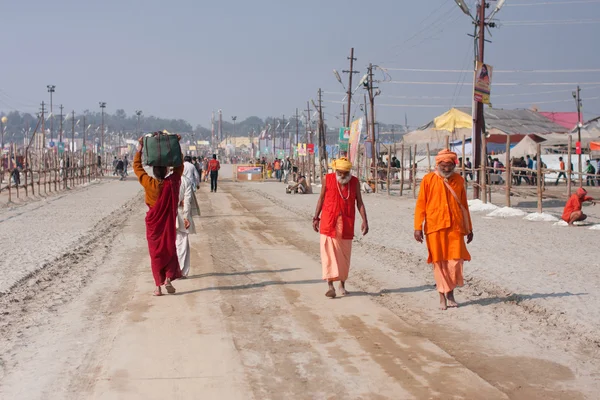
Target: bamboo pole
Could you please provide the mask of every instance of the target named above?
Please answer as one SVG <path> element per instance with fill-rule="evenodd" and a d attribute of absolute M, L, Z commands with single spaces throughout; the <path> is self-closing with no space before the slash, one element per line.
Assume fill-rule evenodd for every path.
<path fill-rule="evenodd" d="M 482 150 L 481 172 L 483 175 L 481 181 L 481 187 L 483 195 L 483 203 L 487 205 L 487 182 L 488 178 L 487 167 L 487 141 L 485 135 L 486 134 L 482 134 L 482 147 L 481 152 Z"/>
<path fill-rule="evenodd" d="M 538 212 L 542 214 L 543 204 L 542 206 L 543 197 L 541 179 L 541 170 L 542 172 L 541 163 L 541 144 L 537 144 L 537 155 L 536 159 L 537 175 L 536 184 L 537 184 L 538 206 Z"/>
<path fill-rule="evenodd" d="M 412 176 L 412 181 L 411 185 L 412 185 L 413 196 L 416 200 L 416 181 L 417 183 L 416 174 L 417 170 L 416 165 L 416 163 L 417 146 L 415 143 L 414 150 L 414 162 L 411 166 L 411 170 L 413 171 Z"/>
<path fill-rule="evenodd" d="M 511 208 L 511 196 L 512 174 L 512 165 L 510 157 L 510 135 L 507 135 L 506 146 L 506 202 L 506 206 Z"/>
<path fill-rule="evenodd" d="M 462 176 L 464 180 L 465 184 L 465 194 L 468 189 L 468 185 L 466 171 L 465 165 L 466 161 L 465 148 L 465 139 L 463 136 L 462 145 L 462 163 L 461 168 L 462 172 Z"/>
<path fill-rule="evenodd" d="M 400 187 L 400 196 L 403 196 L 403 190 L 405 177 L 404 174 L 405 173 L 404 168 L 404 143 L 402 143 L 401 146 L 401 168 Z"/>
<path fill-rule="evenodd" d="M 391 164 L 391 154 L 388 147 L 388 154 L 387 173 L 387 195 L 390 196 L 390 182 Z"/>
<path fill-rule="evenodd" d="M 571 197 L 572 185 L 572 181 L 571 177 L 572 171 L 571 165 L 572 161 L 571 155 L 572 149 L 572 136 L 568 134 L 568 150 L 567 171 L 567 195 L 569 199 Z"/>
<path fill-rule="evenodd" d="M 449 136 L 446 136 L 445 139 L 445 149 L 449 150 L 450 146 L 449 145 Z"/>
<path fill-rule="evenodd" d="M 428 165 L 428 172 L 431 172 L 431 163 L 430 150 L 429 143 L 426 144 L 426 149 Z"/>

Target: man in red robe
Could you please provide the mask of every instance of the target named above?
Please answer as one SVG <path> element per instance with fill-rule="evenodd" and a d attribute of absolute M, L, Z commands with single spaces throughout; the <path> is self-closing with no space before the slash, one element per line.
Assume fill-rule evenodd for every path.
<path fill-rule="evenodd" d="M 332 298 L 336 297 L 334 282 L 339 281 L 341 295 L 347 295 L 345 284 L 349 274 L 352 245 L 354 234 L 355 211 L 358 207 L 363 222 L 361 229 L 363 236 L 369 232 L 366 210 L 362 198 L 358 179 L 351 175 L 352 164 L 345 158 L 339 158 L 331 164 L 335 172 L 326 175 L 321 191 L 313 221 L 313 227 L 316 232 L 320 232 L 321 238 L 320 243 L 323 277 L 328 283 L 327 297 Z"/>
<path fill-rule="evenodd" d="M 142 163 L 142 152 L 143 142 L 141 138 L 139 149 L 134 158 L 133 167 L 134 171 L 145 191 L 145 201 L 149 208 L 145 218 L 146 226 L 146 233 L 151 261 L 151 265 L 156 287 L 153 295 L 162 296 L 161 288 L 163 284 L 170 295 L 176 291 L 171 282 L 182 277 L 178 259 L 176 244 L 176 225 L 181 177 L 184 169 L 183 165 L 174 169 L 173 173 L 167 176 L 168 168 L 156 166 L 152 168 L 154 177 L 149 176 L 144 169 Z"/>
<path fill-rule="evenodd" d="M 587 219 L 587 215 L 582 212 L 582 208 L 583 202 L 589 201 L 595 206 L 594 198 L 587 196 L 587 191 L 583 188 L 580 187 L 575 194 L 571 196 L 566 205 L 563 212 L 562 219 L 570 225 L 568 226 L 574 226 L 574 222 L 583 221 Z"/>

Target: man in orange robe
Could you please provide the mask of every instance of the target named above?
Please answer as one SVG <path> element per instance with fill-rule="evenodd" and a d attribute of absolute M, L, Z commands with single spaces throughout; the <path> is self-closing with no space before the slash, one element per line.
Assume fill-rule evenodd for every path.
<path fill-rule="evenodd" d="M 575 194 L 572 195 L 566 204 L 563 212 L 562 219 L 570 225 L 568 226 L 574 226 L 574 222 L 583 221 L 587 219 L 587 215 L 582 212 L 582 206 L 584 202 L 592 202 L 593 205 L 595 205 L 594 198 L 587 196 L 587 192 L 584 188 L 580 187 Z"/>
<path fill-rule="evenodd" d="M 355 212 L 357 207 L 363 221 L 361 229 L 363 236 L 368 233 L 368 224 L 365 207 L 362 198 L 358 179 L 351 175 L 352 164 L 345 158 L 341 158 L 334 161 L 332 165 L 334 172 L 326 175 L 322 186 L 313 221 L 313 229 L 321 234 L 320 245 L 323 277 L 328 283 L 327 297 L 332 298 L 336 297 L 334 282 L 339 281 L 341 295 L 347 295 L 345 284 L 349 274 L 352 245 L 354 234 Z"/>
<path fill-rule="evenodd" d="M 456 165 L 457 155 L 449 150 L 443 150 L 436 156 L 436 171 L 427 174 L 422 180 L 414 216 L 414 237 L 418 242 L 423 243 L 425 234 L 428 251 L 428 263 L 433 263 L 435 280 L 440 299 L 440 309 L 445 310 L 449 307 L 459 307 L 454 297 L 454 288 L 463 285 L 463 261 L 470 261 L 471 257 L 465 245 L 464 237 L 467 236 L 467 244 L 473 240 L 473 232 L 465 188 L 464 180 L 459 174 L 454 172 Z"/>
<path fill-rule="evenodd" d="M 162 296 L 161 288 L 162 284 L 170 295 L 176 291 L 171 282 L 182 277 L 179 264 L 176 245 L 176 225 L 181 177 L 184 169 L 184 165 L 174 168 L 173 173 L 168 176 L 168 167 L 158 166 L 153 167 L 153 177 L 149 176 L 144 169 L 142 163 L 142 150 L 143 142 L 140 138 L 138 152 L 134 155 L 133 169 L 145 191 L 145 201 L 149 209 L 145 218 L 146 226 L 146 234 L 151 261 L 151 267 L 156 286 L 154 296 Z"/>

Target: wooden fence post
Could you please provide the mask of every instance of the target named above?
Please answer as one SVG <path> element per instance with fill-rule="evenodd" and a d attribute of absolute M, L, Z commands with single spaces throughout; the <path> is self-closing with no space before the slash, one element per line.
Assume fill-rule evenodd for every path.
<path fill-rule="evenodd" d="M 417 171 L 416 162 L 417 146 L 415 143 L 414 150 L 414 161 L 412 165 L 411 166 L 411 170 L 413 171 L 412 176 L 412 184 L 411 182 L 413 193 L 413 198 L 417 199 L 416 198 L 416 189 L 417 191 L 416 184 L 417 180 L 416 175 Z"/>
<path fill-rule="evenodd" d="M 485 135 L 486 134 L 482 134 L 482 159 L 480 167 L 482 176 L 481 183 L 481 188 L 480 193 L 483 192 L 483 203 L 487 205 L 487 181 L 488 177 L 487 170 L 487 141 Z"/>
<path fill-rule="evenodd" d="M 402 143 L 401 146 L 401 167 L 400 186 L 400 196 L 404 195 L 403 194 L 403 189 L 405 178 L 404 173 L 404 143 Z"/>
<path fill-rule="evenodd" d="M 542 213 L 543 208 L 542 203 L 543 198 L 542 194 L 542 190 L 541 179 L 542 179 L 541 172 L 542 171 L 541 164 L 541 144 L 537 144 L 537 155 L 536 160 L 537 160 L 536 164 L 537 170 L 537 179 L 536 179 L 538 199 L 538 213 Z"/>
<path fill-rule="evenodd" d="M 511 197 L 512 175 L 512 165 L 510 157 L 510 135 L 507 135 L 506 146 L 506 174 L 506 206 L 511 208 Z"/>
<path fill-rule="evenodd" d="M 571 155 L 572 149 L 572 136 L 568 134 L 568 150 L 567 171 L 567 197 L 569 198 L 571 197 L 572 187 L 572 181 L 571 177 L 572 171 L 571 165 L 572 161 Z"/>
<path fill-rule="evenodd" d="M 427 143 L 426 146 L 426 150 L 428 165 L 428 172 L 431 172 L 431 165 L 430 150 L 429 143 Z"/>

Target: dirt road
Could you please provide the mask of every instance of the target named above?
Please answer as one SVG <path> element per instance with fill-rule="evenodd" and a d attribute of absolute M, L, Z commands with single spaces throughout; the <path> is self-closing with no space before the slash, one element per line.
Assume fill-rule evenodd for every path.
<path fill-rule="evenodd" d="M 369 399 L 563 399 L 594 398 L 588 374 L 579 379 L 569 367 L 535 357 L 498 354 L 480 333 L 449 329 L 442 319 L 437 325 L 395 306 L 394 300 L 409 293 L 431 292 L 431 282 L 391 289 L 377 284 L 365 271 L 380 267 L 373 252 L 357 244 L 354 262 L 356 269 L 347 298 L 325 299 L 318 258 L 318 239 L 303 217 L 244 189 L 242 185 L 224 183 L 217 194 L 208 193 L 205 186 L 199 196 L 203 216 L 197 220 L 198 235 L 192 236 L 192 277 L 176 283 L 177 295 L 154 298 L 144 233 L 143 206 L 133 207 L 102 222 L 113 229 L 88 244 L 77 255 L 77 268 L 63 259 L 23 283 L 20 289 L 1 299 L 6 310 L 2 317 L 12 321 L 2 326 L 2 372 L 0 398 L 25 399 Z M 501 327 L 504 321 L 490 321 L 490 330 L 496 330 L 501 343 L 512 339 Z M 70 274 L 85 274 L 88 278 L 74 287 Z M 449 318 L 464 319 L 459 310 L 452 310 Z M 68 274 L 55 273 L 66 267 Z"/>

